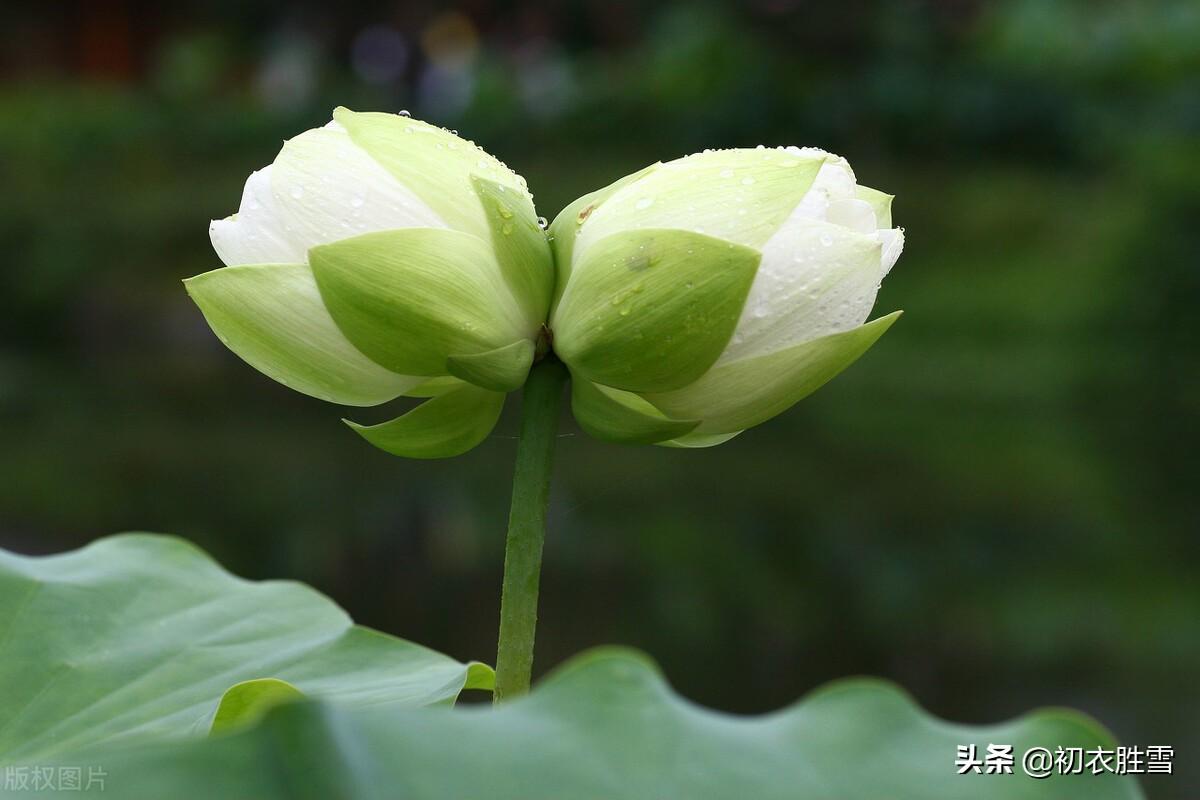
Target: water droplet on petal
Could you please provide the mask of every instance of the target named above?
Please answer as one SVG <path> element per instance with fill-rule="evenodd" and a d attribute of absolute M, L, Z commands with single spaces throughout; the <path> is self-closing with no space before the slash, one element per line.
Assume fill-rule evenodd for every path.
<path fill-rule="evenodd" d="M 654 203 L 654 199 L 650 197 L 643 197 L 636 203 L 635 208 L 639 210 L 645 209 Z"/>
<path fill-rule="evenodd" d="M 398 112 L 398 116 L 405 117 L 411 117 L 411 113 L 406 109 L 402 109 Z"/>
<path fill-rule="evenodd" d="M 537 217 L 537 223 L 539 227 L 544 230 L 548 227 L 549 223 L 546 217 L 542 216 Z"/>
<path fill-rule="evenodd" d="M 755 183 L 755 179 L 751 177 L 744 177 L 741 182 L 744 185 L 751 185 Z"/>

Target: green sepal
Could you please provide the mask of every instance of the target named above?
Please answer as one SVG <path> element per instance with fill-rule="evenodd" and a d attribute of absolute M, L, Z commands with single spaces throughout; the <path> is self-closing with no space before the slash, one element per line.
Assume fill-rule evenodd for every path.
<path fill-rule="evenodd" d="M 274 678 L 264 678 L 240 682 L 229 688 L 221 698 L 210 728 L 210 734 L 219 734 L 247 727 L 255 723 L 269 710 L 285 703 L 302 699 L 306 696 L 290 683 Z"/>
<path fill-rule="evenodd" d="M 530 339 L 521 339 L 506 346 L 482 353 L 467 355 L 452 355 L 447 358 L 446 366 L 451 375 L 481 388 L 502 392 L 508 392 L 520 388 L 524 383 L 533 362 L 535 347 Z"/>
<path fill-rule="evenodd" d="M 859 185 L 856 189 L 856 199 L 862 200 L 868 203 L 876 213 L 876 224 L 878 228 L 892 228 L 892 222 L 891 206 L 894 196 L 873 188 Z"/>
<path fill-rule="evenodd" d="M 660 446 L 685 449 L 699 449 L 713 447 L 724 443 L 745 432 L 740 430 L 729 433 L 715 434 L 692 433 L 669 440 L 655 443 Z"/>
<path fill-rule="evenodd" d="M 826 336 L 765 355 L 714 367 L 699 380 L 679 391 L 647 395 L 647 400 L 672 417 L 693 416 L 703 419 L 696 432 L 702 434 L 732 433 L 757 425 L 779 414 L 823 385 L 860 357 L 894 322 L 902 312 L 897 311 L 850 330 Z"/>
<path fill-rule="evenodd" d="M 595 384 L 585 379 L 574 379 L 572 383 L 571 397 L 573 414 L 580 427 L 591 436 L 602 440 L 630 444 L 650 444 L 683 436 L 699 426 L 699 420 L 672 420 L 638 395 L 609 387 Z"/>
<path fill-rule="evenodd" d="M 325 307 L 310 269 L 306 264 L 263 264 L 221 268 L 184 280 L 185 288 L 223 344 L 257 370 L 292 389 L 326 401 L 353 406 L 372 406 L 391 400 L 416 385 L 420 379 L 388 370 L 367 357 L 341 332 Z"/>
<path fill-rule="evenodd" d="M 428 379 L 406 392 L 404 396 L 416 398 L 428 398 L 435 397 L 460 388 L 464 385 L 464 381 L 449 375 Z"/>
<path fill-rule="evenodd" d="M 461 689 L 466 690 L 493 691 L 495 683 L 495 672 L 493 668 L 481 662 L 468 662 L 467 667 L 467 677 Z"/>
<path fill-rule="evenodd" d="M 548 228 L 554 259 L 556 278 L 554 292 L 554 304 L 556 305 L 571 274 L 574 242 L 581 229 L 594 211 L 610 196 L 623 187 L 643 177 L 661 166 L 661 162 L 656 162 L 634 173 L 623 177 L 603 188 L 581 196 L 563 209 L 555 218 Z"/>
<path fill-rule="evenodd" d="M 539 226 L 537 214 L 530 196 L 499 183 L 473 174 L 471 180 L 491 231 L 491 242 L 503 275 L 522 308 L 528 320 L 540 322 L 546 320 L 555 281 L 553 259 L 545 231 Z"/>
<path fill-rule="evenodd" d="M 578 263 L 554 316 L 555 350 L 574 373 L 595 382 L 633 392 L 664 392 L 684 387 L 698 379 L 712 366 L 732 336 L 762 256 L 758 250 L 693 232 L 673 229 L 637 229 L 615 234 L 591 245 Z M 683 420 L 696 417 L 670 414 Z"/>
<path fill-rule="evenodd" d="M 490 351 L 529 335 L 523 317 L 495 262 L 490 245 L 471 235 L 445 229 L 411 228 L 371 233 L 312 248 L 308 256 L 325 305 L 341 330 L 356 347 L 379 364 L 405 375 L 444 376 L 447 355 Z"/>
<path fill-rule="evenodd" d="M 343 421 L 370 443 L 391 454 L 410 458 L 427 459 L 457 456 L 473 448 L 483 441 L 495 426 L 503 406 L 505 394 L 468 386 L 431 398 L 400 417 L 377 425 L 365 426 L 347 420 Z"/>

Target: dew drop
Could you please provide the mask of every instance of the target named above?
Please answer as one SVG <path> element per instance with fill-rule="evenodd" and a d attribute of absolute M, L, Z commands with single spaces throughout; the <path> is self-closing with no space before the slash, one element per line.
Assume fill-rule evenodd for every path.
<path fill-rule="evenodd" d="M 411 117 L 411 113 L 406 109 L 402 109 L 398 112 L 398 116 L 407 118 Z"/>
<path fill-rule="evenodd" d="M 358 195 L 354 195 L 351 199 L 350 203 L 352 207 L 357 208 L 361 208 L 364 204 L 365 201 L 363 197 Z"/>
<path fill-rule="evenodd" d="M 636 203 L 635 208 L 638 210 L 643 210 L 647 208 L 654 203 L 654 199 L 650 197 L 643 197 Z"/>
<path fill-rule="evenodd" d="M 819 238 L 821 245 L 827 247 L 832 245 L 833 241 L 832 237 L 828 234 L 822 234 Z"/>
<path fill-rule="evenodd" d="M 547 228 L 549 223 L 546 217 L 540 215 L 537 219 L 537 223 L 539 227 L 543 230 Z"/>
<path fill-rule="evenodd" d="M 744 185 L 751 185 L 755 183 L 755 179 L 751 177 L 744 177 L 741 182 Z"/>

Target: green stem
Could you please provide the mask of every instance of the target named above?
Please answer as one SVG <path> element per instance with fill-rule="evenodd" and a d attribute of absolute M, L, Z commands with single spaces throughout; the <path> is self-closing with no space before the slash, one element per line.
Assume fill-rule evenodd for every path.
<path fill-rule="evenodd" d="M 550 485 L 551 469 L 562 395 L 567 376 L 566 368 L 552 355 L 533 365 L 524 388 L 505 557 L 494 696 L 496 702 L 527 693 L 530 685 L 537 612 L 537 600 Z"/>

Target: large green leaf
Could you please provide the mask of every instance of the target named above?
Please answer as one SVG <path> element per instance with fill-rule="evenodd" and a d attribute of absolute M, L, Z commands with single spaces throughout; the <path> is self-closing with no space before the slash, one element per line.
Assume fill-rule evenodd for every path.
<path fill-rule="evenodd" d="M 285 680 L 310 697 L 327 698 L 345 706 L 385 705 L 406 707 L 452 702 L 464 687 L 489 687 L 491 670 L 479 664 L 462 664 L 425 648 L 356 625 L 330 600 L 302 584 L 281 581 L 251 582 L 233 576 L 192 545 L 172 537 L 126 533 L 101 540 L 80 550 L 50 557 L 27 557 L 0 551 L 0 763 L 37 762 L 86 746 L 205 734 L 224 691 L 241 681 L 269 677 Z"/>
<path fill-rule="evenodd" d="M 753 798 L 760 800 L 1128 800 L 1142 796 L 1134 779 L 1109 775 L 1056 776 L 1037 781 L 1021 773 L 1019 754 L 1015 774 L 956 774 L 957 745 L 1012 744 L 1017 755 L 1034 746 L 1114 747 L 1111 737 L 1093 721 L 1072 711 L 1044 710 L 1001 725 L 974 727 L 949 724 L 928 716 L 894 685 L 859 678 L 830 684 L 784 712 L 743 719 L 699 708 L 674 694 L 644 657 L 620 650 L 598 650 L 582 656 L 543 682 L 530 696 L 498 708 L 345 710 L 310 702 L 275 707 L 258 727 L 225 737 L 140 751 L 75 753 L 71 763 L 104 765 L 106 789 L 130 800 L 173 797 L 186 788 L 203 786 L 205 798 L 318 798 L 436 800 L 467 798 L 498 800 L 628 800 Z"/>

